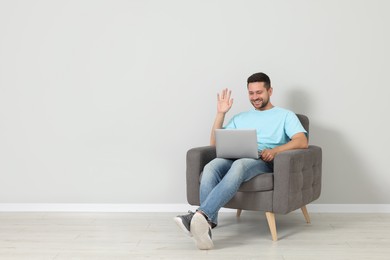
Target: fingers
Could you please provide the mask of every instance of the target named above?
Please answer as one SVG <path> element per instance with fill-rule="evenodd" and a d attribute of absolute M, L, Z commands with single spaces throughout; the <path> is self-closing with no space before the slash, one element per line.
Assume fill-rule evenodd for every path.
<path fill-rule="evenodd" d="M 225 99 L 226 97 L 226 95 L 227 89 L 223 89 L 222 94 L 222 98 Z"/>
<path fill-rule="evenodd" d="M 275 155 L 272 151 L 271 153 L 271 150 L 265 149 L 266 150 L 262 150 L 260 155 L 262 160 L 265 161 L 267 161 L 268 162 L 273 160 Z"/>
<path fill-rule="evenodd" d="M 218 93 L 217 95 L 218 101 L 223 100 L 228 100 L 229 102 L 231 95 L 231 90 L 229 90 L 226 88 L 227 89 L 223 89 L 221 92 L 221 94 Z"/>
<path fill-rule="evenodd" d="M 229 99 L 231 94 L 231 91 L 226 88 L 225 90 L 224 88 L 224 97 L 227 99 Z"/>
<path fill-rule="evenodd" d="M 268 162 L 273 160 L 268 157 L 270 156 L 261 156 L 261 158 L 262 160 Z"/>
<path fill-rule="evenodd" d="M 218 101 L 217 102 L 217 111 L 223 113 L 225 113 L 229 111 L 232 106 L 233 102 L 233 100 L 231 97 L 231 91 L 230 91 L 226 88 L 221 91 L 221 93 L 218 93 L 217 96 Z"/>
<path fill-rule="evenodd" d="M 223 89 L 221 92 L 220 99 L 218 100 L 224 100 L 226 96 L 227 89 Z"/>

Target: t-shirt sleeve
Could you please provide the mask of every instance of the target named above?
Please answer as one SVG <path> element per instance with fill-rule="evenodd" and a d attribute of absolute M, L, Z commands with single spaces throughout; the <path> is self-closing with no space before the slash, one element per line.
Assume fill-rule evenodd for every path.
<path fill-rule="evenodd" d="M 285 131 L 287 135 L 290 139 L 296 134 L 302 132 L 306 134 L 307 136 L 307 132 L 302 125 L 295 113 L 291 112 L 290 112 L 287 114 L 285 126 Z"/>
<path fill-rule="evenodd" d="M 227 123 L 229 124 L 227 124 L 222 128 L 227 129 L 235 129 L 237 128 L 235 122 L 235 116 Z"/>

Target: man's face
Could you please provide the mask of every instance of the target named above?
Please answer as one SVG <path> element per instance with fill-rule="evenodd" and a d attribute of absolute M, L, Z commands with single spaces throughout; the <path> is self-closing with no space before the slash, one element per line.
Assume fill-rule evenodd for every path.
<path fill-rule="evenodd" d="M 263 82 L 254 82 L 248 84 L 248 90 L 249 100 L 256 110 L 263 110 L 267 109 L 272 105 L 268 102 L 270 101 L 270 97 L 272 94 L 272 88 L 266 89 L 264 85 L 266 84 Z"/>

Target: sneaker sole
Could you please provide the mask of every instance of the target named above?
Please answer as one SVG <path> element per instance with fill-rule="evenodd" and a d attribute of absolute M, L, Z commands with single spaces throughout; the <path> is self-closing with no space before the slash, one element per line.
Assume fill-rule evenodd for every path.
<path fill-rule="evenodd" d="M 177 225 L 187 236 L 192 237 L 192 236 L 191 232 L 187 230 L 187 229 L 183 223 L 181 218 L 179 217 L 175 217 L 174 220 Z"/>
<path fill-rule="evenodd" d="M 191 223 L 191 232 L 195 241 L 197 247 L 202 250 L 206 250 L 210 249 L 214 247 L 213 242 L 210 237 L 209 234 L 210 226 L 206 220 L 201 214 L 198 213 L 193 216 Z"/>

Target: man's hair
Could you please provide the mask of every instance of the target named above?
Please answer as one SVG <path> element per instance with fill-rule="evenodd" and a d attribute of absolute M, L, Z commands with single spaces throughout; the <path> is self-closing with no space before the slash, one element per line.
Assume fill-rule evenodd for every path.
<path fill-rule="evenodd" d="M 264 73 L 260 72 L 252 75 L 247 79 L 247 87 L 249 83 L 260 82 L 264 82 L 264 85 L 267 90 L 271 87 L 271 83 L 270 78 Z"/>

